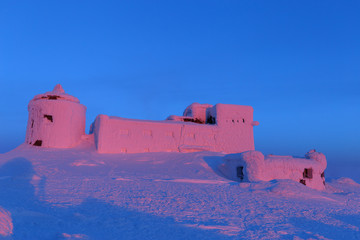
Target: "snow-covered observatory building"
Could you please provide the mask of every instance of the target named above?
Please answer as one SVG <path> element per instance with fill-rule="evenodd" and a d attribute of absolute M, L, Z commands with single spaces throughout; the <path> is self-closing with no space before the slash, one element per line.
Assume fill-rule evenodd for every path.
<path fill-rule="evenodd" d="M 268 181 L 274 179 L 291 179 L 313 188 L 324 189 L 325 182 L 324 173 L 326 166 L 326 159 L 323 154 L 313 151 L 308 152 L 304 158 L 296 158 L 289 156 L 279 156 L 269 155 L 265 157 L 261 152 L 255 151 L 253 129 L 259 123 L 253 120 L 253 108 L 249 106 L 225 104 L 218 104 L 214 105 L 194 103 L 187 107 L 182 116 L 171 115 L 165 120 L 159 121 L 130 119 L 103 115 L 98 115 L 90 127 L 90 137 L 85 137 L 86 108 L 77 98 L 65 93 L 62 87 L 58 83 L 52 91 L 37 95 L 28 104 L 29 116 L 25 142 L 33 146 L 53 148 L 74 148 L 83 141 L 89 141 L 98 153 L 132 153 L 155 152 L 185 152 L 208 151 L 228 153 L 223 159 L 223 163 L 219 168 L 225 177 L 237 181 Z"/>
<path fill-rule="evenodd" d="M 117 153 L 162 152 L 182 152 L 209 151 L 230 153 L 241 152 L 249 150 L 254 150 L 254 144 L 253 127 L 259 123 L 253 120 L 253 108 L 249 106 L 222 104 L 215 105 L 192 103 L 184 112 L 183 116 L 176 116 L 172 115 L 163 121 L 135 120 L 116 117 L 112 117 L 105 115 L 99 115 L 92 124 L 90 132 L 94 134 L 95 145 L 98 152 L 103 153 Z"/>
<path fill-rule="evenodd" d="M 86 107 L 80 103 L 76 97 L 66 94 L 59 83 L 52 91 L 37 95 L 30 101 L 28 106 L 29 116 L 27 125 L 26 138 L 25 142 L 31 145 L 54 148 L 70 148 L 76 146 L 81 141 L 81 137 L 85 134 Z"/>
<path fill-rule="evenodd" d="M 214 105 L 193 103 L 185 109 L 183 116 L 176 116 L 172 115 L 165 120 L 161 121 L 141 120 L 129 119 L 104 115 L 98 115 L 90 128 L 90 132 L 94 137 L 94 146 L 99 153 L 130 153 L 153 152 L 183 152 L 206 151 L 233 153 L 254 150 L 253 126 L 259 125 L 257 121 L 253 121 L 253 108 L 248 106 L 225 104 L 218 104 Z M 65 93 L 62 87 L 58 83 L 53 91 L 35 96 L 28 105 L 29 115 L 26 136 L 26 143 L 36 146 L 58 148 L 71 148 L 77 145 L 85 134 L 85 117 L 86 107 L 80 103 L 77 98 Z"/>

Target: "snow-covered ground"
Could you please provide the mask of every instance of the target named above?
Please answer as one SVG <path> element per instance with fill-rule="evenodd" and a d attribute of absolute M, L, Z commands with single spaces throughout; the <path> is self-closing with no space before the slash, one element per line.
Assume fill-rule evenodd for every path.
<path fill-rule="evenodd" d="M 291 180 L 274 180 L 269 182 L 241 183 L 231 181 L 223 177 L 217 167 L 221 164 L 222 154 L 209 152 L 191 153 L 97 154 L 89 142 L 73 149 L 49 149 L 23 145 L 8 153 L 0 155 L 0 236 L 5 239 L 159 239 L 360 239 L 360 185 L 349 178 L 334 178 L 344 170 L 356 178 L 360 165 L 342 165 L 329 162 L 326 172 L 327 182 L 326 191 L 318 191 Z"/>

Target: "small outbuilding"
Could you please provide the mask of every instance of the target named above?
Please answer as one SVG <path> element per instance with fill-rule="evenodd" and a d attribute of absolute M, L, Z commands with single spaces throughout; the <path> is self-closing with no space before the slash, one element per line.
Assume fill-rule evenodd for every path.
<path fill-rule="evenodd" d="M 219 165 L 219 170 L 228 178 L 235 181 L 244 182 L 269 181 L 275 179 L 290 179 L 298 182 L 315 189 L 322 190 L 325 188 L 325 178 L 324 174 L 327 164 L 326 158 L 324 154 L 312 150 L 305 154 L 304 158 L 297 158 L 290 156 L 267 155 L 266 158 L 260 151 L 247 151 L 236 154 L 230 154 L 223 157 L 223 164 Z"/>

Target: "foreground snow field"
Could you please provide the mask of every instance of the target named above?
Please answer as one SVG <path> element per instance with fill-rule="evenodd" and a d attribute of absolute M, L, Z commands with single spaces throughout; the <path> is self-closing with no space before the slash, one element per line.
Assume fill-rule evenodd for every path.
<path fill-rule="evenodd" d="M 222 154 L 209 152 L 191 153 L 97 154 L 88 143 L 84 142 L 81 146 L 73 149 L 48 149 L 23 145 L 8 153 L 0 155 L 0 239 L 200 239 L 360 239 L 360 185 L 349 178 L 327 179 L 326 191 L 318 191 L 291 180 L 274 180 L 269 182 L 241 183 L 231 181 L 223 177 L 217 167 L 221 162 Z M 333 165 L 329 162 L 328 169 Z"/>

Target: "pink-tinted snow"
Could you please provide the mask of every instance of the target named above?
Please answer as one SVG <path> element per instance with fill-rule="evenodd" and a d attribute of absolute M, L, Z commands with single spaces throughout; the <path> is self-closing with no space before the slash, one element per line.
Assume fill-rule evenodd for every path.
<path fill-rule="evenodd" d="M 11 152 L 0 156 L 0 188 L 1 192 L 0 205 L 6 214 L 5 218 L 8 224 L 3 229 L 10 239 L 358 239 L 360 222 L 360 185 L 350 179 L 344 178 L 328 182 L 325 191 L 316 191 L 292 180 L 274 180 L 267 182 L 240 183 L 229 180 L 217 169 L 222 162 L 223 154 L 209 152 L 187 153 L 98 154 L 93 147 L 90 139 L 73 149 L 60 149 L 40 148 L 24 144 Z M 13 223 L 13 235 L 9 230 Z"/>
<path fill-rule="evenodd" d="M 78 99 L 65 93 L 61 86 L 57 85 L 53 91 L 38 95 L 29 103 L 29 117 L 25 143 L 9 153 L 0 154 L 0 238 L 7 239 L 208 239 L 360 239 L 360 185 L 349 178 L 334 179 L 324 185 L 323 171 L 326 167 L 326 156 L 314 151 L 309 151 L 303 159 L 289 156 L 265 156 L 254 150 L 253 127 L 259 124 L 252 119 L 252 107 L 223 104 L 212 105 L 194 103 L 187 108 L 182 116 L 170 116 L 166 121 L 142 121 L 99 115 L 92 126 L 90 135 L 85 135 L 85 106 L 81 105 Z M 237 183 L 235 174 L 240 161 L 243 165 L 247 181 Z M 309 188 L 298 182 L 306 178 Z M 218 152 L 235 153 L 241 154 L 226 155 Z M 311 174 L 305 173 L 304 168 L 310 169 Z"/>

